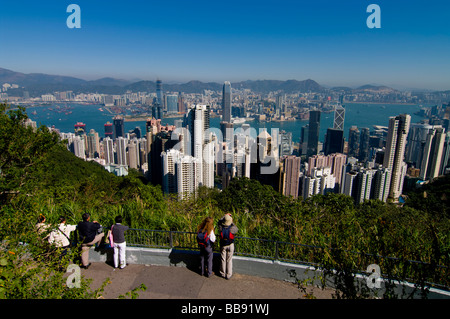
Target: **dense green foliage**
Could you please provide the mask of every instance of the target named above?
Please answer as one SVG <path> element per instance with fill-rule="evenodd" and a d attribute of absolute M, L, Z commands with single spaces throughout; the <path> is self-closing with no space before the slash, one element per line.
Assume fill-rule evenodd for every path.
<path fill-rule="evenodd" d="M 98 164 L 81 160 L 68 151 L 58 138 L 44 127 L 34 130 L 21 125 L 27 114 L 21 109 L 12 112 L 6 105 L 0 105 L 0 239 L 4 246 L 0 251 L 0 297 L 15 298 L 60 298 L 95 297 L 102 291 L 90 292 L 86 281 L 78 292 L 63 287 L 64 278 L 56 270 L 55 253 L 33 229 L 39 215 L 45 215 L 50 223 L 55 223 L 60 215 L 64 215 L 70 225 L 77 223 L 84 212 L 88 212 L 104 226 L 109 227 L 117 215 L 122 215 L 125 223 L 133 228 L 190 231 L 194 231 L 204 216 L 212 216 L 216 221 L 226 212 L 231 212 L 240 229 L 239 236 L 268 239 L 317 246 L 321 249 L 301 252 L 304 259 L 321 265 L 324 269 L 337 271 L 341 276 L 336 284 L 341 297 L 354 298 L 359 296 L 351 283 L 355 272 L 363 271 L 370 263 L 377 263 L 384 273 L 395 279 L 412 279 L 423 290 L 427 281 L 450 286 L 448 268 L 434 269 L 436 265 L 450 266 L 450 227 L 448 205 L 449 177 L 444 177 L 416 192 L 408 193 L 409 199 L 403 207 L 372 200 L 356 206 L 351 198 L 341 194 L 318 195 L 304 201 L 283 196 L 270 187 L 249 179 L 234 179 L 225 190 L 201 188 L 195 199 L 179 201 L 174 196 L 165 196 L 159 187 L 151 185 L 137 172 L 132 170 L 127 177 L 118 177 L 109 173 Z M 43 278 L 48 271 L 48 280 L 35 280 L 29 285 L 22 285 L 40 272 Z M 422 261 L 428 264 L 410 264 L 408 260 Z M 294 252 L 281 250 L 286 257 Z M 52 290 L 47 285 L 58 285 L 58 289 Z M 395 261 L 377 256 L 396 257 Z M 390 290 L 384 297 L 395 297 Z M 20 283 L 10 278 L 22 278 Z M 34 269 L 34 274 L 23 269 Z M 42 293 L 46 290 L 50 290 L 52 294 Z"/>

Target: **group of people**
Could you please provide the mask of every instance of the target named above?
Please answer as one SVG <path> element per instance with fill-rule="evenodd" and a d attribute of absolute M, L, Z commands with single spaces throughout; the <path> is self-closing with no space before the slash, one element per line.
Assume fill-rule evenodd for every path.
<path fill-rule="evenodd" d="M 67 225 L 65 217 L 61 216 L 59 220 L 59 224 L 53 229 L 48 229 L 52 226 L 46 223 L 45 217 L 41 215 L 36 226 L 37 230 L 39 234 L 45 234 L 44 239 L 48 240 L 49 244 L 61 249 L 61 258 L 67 254 L 68 250 L 71 246 L 70 234 L 74 231 L 78 232 L 79 239 L 81 243 L 81 268 L 87 269 L 91 264 L 89 261 L 89 249 L 93 246 L 101 243 L 105 235 L 102 225 L 96 221 L 91 221 L 91 217 L 89 213 L 84 213 L 80 222 L 76 225 Z M 123 269 L 126 265 L 126 250 L 125 231 L 130 228 L 122 224 L 122 217 L 118 215 L 115 219 L 115 223 L 108 234 L 108 238 L 110 245 L 114 250 L 114 268 L 118 268 Z"/>
<path fill-rule="evenodd" d="M 53 229 L 49 229 L 50 225 L 45 223 L 45 217 L 41 215 L 36 226 L 40 234 L 46 233 L 45 239 L 52 245 L 62 249 L 61 258 L 66 255 L 71 245 L 70 233 L 77 230 L 81 246 L 81 267 L 87 269 L 91 264 L 89 261 L 89 249 L 93 246 L 101 243 L 104 239 L 108 240 L 110 245 L 114 251 L 114 268 L 118 268 L 123 269 L 126 265 L 126 247 L 125 232 L 130 228 L 122 224 L 122 216 L 117 216 L 106 238 L 101 224 L 96 221 L 91 221 L 91 217 L 89 213 L 84 213 L 80 222 L 76 225 L 67 225 L 65 217 L 60 217 L 58 226 Z M 231 214 L 227 212 L 218 222 L 218 234 L 220 246 L 220 253 L 221 257 L 220 272 L 221 277 L 228 279 L 232 278 L 232 259 L 234 252 L 234 238 L 238 231 L 237 227 L 233 222 Z M 198 227 L 197 232 L 197 238 L 200 250 L 200 264 L 201 274 L 209 277 L 213 275 L 213 246 L 217 238 L 215 232 L 213 219 L 207 216 Z"/>
<path fill-rule="evenodd" d="M 232 259 L 234 252 L 234 238 L 238 231 L 238 227 L 233 222 L 232 215 L 228 212 L 219 220 L 217 225 L 220 248 L 221 261 L 219 270 L 220 276 L 226 279 L 230 279 L 233 275 L 232 266 Z M 197 239 L 200 250 L 200 267 L 201 275 L 205 275 L 207 277 L 211 277 L 213 274 L 213 245 L 216 241 L 217 238 L 215 232 L 213 219 L 210 217 L 206 217 L 198 227 L 197 232 Z"/>

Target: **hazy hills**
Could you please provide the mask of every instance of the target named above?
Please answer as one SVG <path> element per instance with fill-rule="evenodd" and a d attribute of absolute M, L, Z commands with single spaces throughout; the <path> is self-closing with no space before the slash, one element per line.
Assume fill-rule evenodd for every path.
<path fill-rule="evenodd" d="M 90 81 L 68 76 L 54 75 L 39 73 L 31 73 L 27 74 L 0 68 L 0 86 L 4 83 L 17 84 L 22 88 L 17 90 L 27 90 L 31 96 L 35 96 L 56 91 L 62 91 L 71 90 L 76 93 L 83 92 L 94 92 L 108 94 L 122 94 L 128 91 L 137 92 L 156 92 L 156 81 L 141 81 L 133 82 L 121 79 L 109 78 L 103 78 Z M 250 80 L 232 83 L 232 88 L 239 89 L 249 89 L 254 92 L 259 93 L 267 93 L 273 91 L 278 91 L 286 93 L 299 92 L 323 92 L 329 90 L 315 81 L 310 79 L 305 80 L 288 80 L 284 81 L 276 80 Z M 217 91 L 221 91 L 223 83 L 209 82 L 204 82 L 193 80 L 186 83 L 163 83 L 163 90 L 170 92 L 201 93 L 205 90 Z M 355 89 L 347 87 L 339 87 L 331 88 L 331 90 L 348 92 L 363 91 L 397 91 L 393 89 L 383 86 L 365 85 Z"/>

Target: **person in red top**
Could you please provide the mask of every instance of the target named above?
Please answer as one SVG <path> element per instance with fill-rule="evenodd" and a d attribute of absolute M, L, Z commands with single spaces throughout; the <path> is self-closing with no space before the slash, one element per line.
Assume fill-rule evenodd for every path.
<path fill-rule="evenodd" d="M 209 278 L 213 275 L 212 269 L 213 267 L 213 249 L 212 245 L 216 239 L 214 232 L 213 218 L 207 216 L 198 227 L 197 232 L 199 234 L 204 234 L 207 238 L 206 243 L 199 243 L 200 253 L 201 273 L 202 277 L 204 275 Z"/>

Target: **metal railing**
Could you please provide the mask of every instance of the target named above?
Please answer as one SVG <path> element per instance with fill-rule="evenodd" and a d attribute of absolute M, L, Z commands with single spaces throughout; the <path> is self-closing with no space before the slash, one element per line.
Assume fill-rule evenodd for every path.
<path fill-rule="evenodd" d="M 235 255 L 239 256 L 260 258 L 261 259 L 274 260 L 291 263 L 303 264 L 315 267 L 321 267 L 321 258 L 326 250 L 333 251 L 333 249 L 318 246 L 263 239 L 240 237 L 236 237 L 235 244 Z M 196 238 L 196 233 L 192 232 L 137 229 L 129 229 L 125 235 L 128 246 L 138 247 L 187 250 L 198 250 L 198 246 Z M 404 260 L 394 257 L 389 257 L 365 253 L 342 250 L 334 250 L 347 256 L 351 256 L 355 266 L 354 271 L 363 273 L 366 269 L 360 269 L 363 265 L 367 266 L 374 263 L 384 266 L 385 269 L 393 269 L 401 262 L 403 262 L 403 268 L 395 272 L 406 272 L 422 271 L 425 269 L 434 273 L 436 278 L 444 278 L 445 282 L 440 284 L 428 283 L 450 291 L 450 289 L 447 284 L 450 272 L 450 268 L 446 266 L 432 264 L 420 261 L 408 260 Z M 219 246 L 217 241 L 213 248 L 215 252 L 219 252 Z"/>

